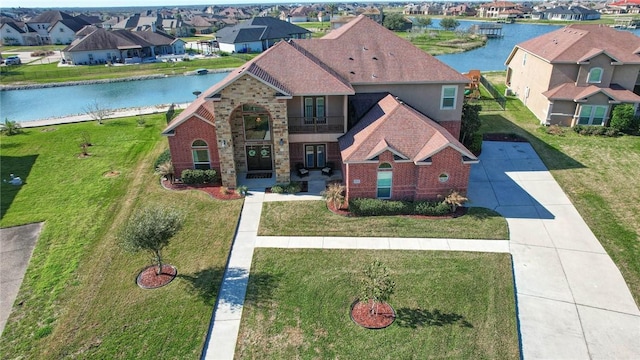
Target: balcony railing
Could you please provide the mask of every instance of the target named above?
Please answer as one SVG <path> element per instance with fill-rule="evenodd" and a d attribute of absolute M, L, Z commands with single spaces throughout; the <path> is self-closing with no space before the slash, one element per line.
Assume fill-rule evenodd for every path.
<path fill-rule="evenodd" d="M 288 128 L 290 134 L 321 133 L 344 133 L 344 116 L 328 116 L 326 117 L 288 117 Z"/>

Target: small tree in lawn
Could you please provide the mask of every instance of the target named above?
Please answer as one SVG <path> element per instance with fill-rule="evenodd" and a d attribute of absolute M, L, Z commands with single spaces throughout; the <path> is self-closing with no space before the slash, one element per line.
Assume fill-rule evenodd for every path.
<path fill-rule="evenodd" d="M 22 133 L 22 129 L 20 124 L 15 121 L 8 120 L 6 117 L 5 120 L 4 124 L 0 124 L 0 132 L 5 135 L 10 136 Z"/>
<path fill-rule="evenodd" d="M 98 100 L 94 100 L 93 102 L 87 105 L 84 109 L 87 114 L 93 119 L 98 121 L 99 124 L 102 124 L 104 119 L 111 115 L 112 111 L 104 107 Z"/>
<path fill-rule="evenodd" d="M 453 31 L 460 25 L 459 21 L 458 21 L 454 18 L 449 18 L 445 17 L 440 20 L 440 25 L 444 30 Z"/>
<path fill-rule="evenodd" d="M 387 302 L 394 291 L 395 283 L 390 277 L 390 273 L 388 268 L 383 263 L 376 259 L 376 260 L 367 266 L 367 267 L 363 272 L 364 276 L 361 283 L 361 293 L 360 300 L 362 301 L 371 303 L 370 312 L 371 315 L 378 315 L 378 304 Z"/>
<path fill-rule="evenodd" d="M 157 207 L 149 207 L 136 212 L 125 225 L 119 235 L 120 242 L 124 249 L 131 252 L 137 252 L 143 250 L 152 253 L 155 265 L 157 265 L 157 275 L 162 274 L 162 249 L 169 244 L 170 239 L 179 231 L 184 221 L 184 217 L 182 213 L 176 210 Z"/>

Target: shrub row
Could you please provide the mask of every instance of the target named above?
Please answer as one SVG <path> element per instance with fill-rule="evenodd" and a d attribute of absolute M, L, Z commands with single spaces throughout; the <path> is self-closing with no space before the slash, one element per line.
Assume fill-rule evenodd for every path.
<path fill-rule="evenodd" d="M 277 184 L 271 187 L 271 192 L 277 194 L 286 193 L 290 194 L 294 194 L 300 192 L 302 188 L 300 183 L 296 182 L 291 182 L 287 184 Z"/>
<path fill-rule="evenodd" d="M 187 169 L 182 171 L 181 175 L 181 179 L 183 183 L 188 184 L 200 184 L 213 183 L 217 181 L 217 172 L 212 169 L 205 170 L 197 169 Z"/>
<path fill-rule="evenodd" d="M 156 160 L 154 164 L 153 169 L 155 169 L 162 164 L 171 161 L 171 156 L 170 151 L 171 150 L 167 149 L 161 153 Z"/>
<path fill-rule="evenodd" d="M 575 132 L 581 135 L 592 136 L 600 136 L 615 137 L 619 135 L 619 131 L 617 129 L 608 127 L 600 126 L 594 126 L 576 125 L 572 128 Z"/>
<path fill-rule="evenodd" d="M 349 211 L 358 216 L 380 216 L 403 215 L 421 215 L 436 216 L 445 215 L 451 213 L 451 207 L 447 204 L 443 202 L 431 201 L 394 201 L 377 199 L 361 198 L 349 200 Z"/>

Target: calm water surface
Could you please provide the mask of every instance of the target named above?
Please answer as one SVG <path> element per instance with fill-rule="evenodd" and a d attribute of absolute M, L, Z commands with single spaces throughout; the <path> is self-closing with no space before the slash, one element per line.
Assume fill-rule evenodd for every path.
<path fill-rule="evenodd" d="M 0 122 L 7 118 L 18 122 L 86 113 L 84 107 L 96 100 L 105 107 L 113 109 L 149 106 L 160 104 L 191 102 L 195 97 L 192 92 L 206 90 L 224 77 L 226 72 L 201 76 L 181 76 L 158 79 L 111 83 L 25 90 L 0 91 Z M 503 24 L 503 38 L 489 39 L 485 47 L 462 53 L 436 56 L 437 58 L 460 72 L 466 72 L 472 69 L 477 69 L 482 71 L 505 70 L 504 62 L 516 44 L 559 28 L 560 26 L 553 25 L 517 24 Z M 474 24 L 481 23 L 474 21 L 460 21 L 460 30 L 465 30 Z M 439 28 L 439 19 L 432 19 L 432 28 Z M 640 36 L 640 29 L 633 31 Z"/>

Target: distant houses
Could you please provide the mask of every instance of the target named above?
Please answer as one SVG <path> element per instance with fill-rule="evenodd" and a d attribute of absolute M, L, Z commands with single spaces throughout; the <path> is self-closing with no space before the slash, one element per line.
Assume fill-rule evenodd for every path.
<path fill-rule="evenodd" d="M 277 42 L 283 40 L 311 38 L 311 32 L 306 29 L 285 21 L 280 20 L 272 17 L 257 17 L 242 22 L 237 25 L 223 28 L 216 33 L 216 37 L 221 51 L 233 53 L 257 52 L 261 52 L 272 46 Z"/>

